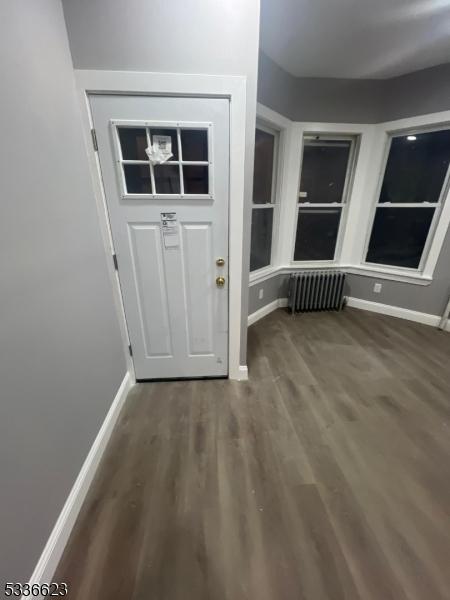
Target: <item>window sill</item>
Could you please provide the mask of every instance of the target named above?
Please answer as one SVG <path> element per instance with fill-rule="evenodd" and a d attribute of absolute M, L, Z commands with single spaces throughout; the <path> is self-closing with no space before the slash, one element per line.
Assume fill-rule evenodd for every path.
<path fill-rule="evenodd" d="M 268 279 L 282 272 L 284 268 L 277 266 L 271 266 L 269 267 L 260 269 L 256 271 L 250 272 L 249 279 L 249 286 L 259 283 Z"/>
<path fill-rule="evenodd" d="M 344 265 L 340 267 L 348 273 L 381 279 L 392 280 L 398 282 L 407 283 L 417 285 L 426 286 L 430 285 L 432 281 L 432 277 L 421 273 L 407 273 L 404 271 L 379 267 L 375 267 L 367 265 Z"/>
<path fill-rule="evenodd" d="M 272 267 L 251 273 L 249 280 L 249 286 L 255 285 L 280 274 L 287 274 L 301 270 L 308 270 L 333 269 L 345 271 L 346 273 L 387 280 L 423 286 L 427 286 L 431 284 L 433 277 L 420 273 L 406 273 L 402 271 L 380 267 L 374 267 L 366 265 L 347 265 L 335 263 L 328 264 L 320 263 L 308 263 L 306 264 L 292 264 L 288 266 L 282 266 Z"/>

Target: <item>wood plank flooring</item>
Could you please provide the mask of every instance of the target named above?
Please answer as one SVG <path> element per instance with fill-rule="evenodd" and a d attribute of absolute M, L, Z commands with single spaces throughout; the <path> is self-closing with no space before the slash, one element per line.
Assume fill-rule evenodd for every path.
<path fill-rule="evenodd" d="M 279 309 L 249 329 L 249 382 L 240 383 L 223 380 L 139 384 L 132 390 L 54 578 L 69 583 L 71 600 L 438 600 L 450 599 L 450 335 L 423 325 L 348 308 L 341 313 L 316 313 L 293 317 Z"/>

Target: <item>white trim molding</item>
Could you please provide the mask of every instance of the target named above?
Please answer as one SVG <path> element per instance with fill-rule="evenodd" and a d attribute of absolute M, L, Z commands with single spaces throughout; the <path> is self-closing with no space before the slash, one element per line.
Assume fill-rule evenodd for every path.
<path fill-rule="evenodd" d="M 375 302 L 352 297 L 347 297 L 347 306 L 363 310 L 365 310 L 390 316 L 408 320 L 435 327 L 438 327 L 441 320 L 440 316 L 430 314 L 390 305 Z M 448 319 L 445 327 L 443 328 L 447 331 L 450 331 L 450 319 Z"/>
<path fill-rule="evenodd" d="M 276 175 L 275 180 L 274 207 L 274 217 L 272 235 L 271 262 L 269 266 L 260 269 L 249 273 L 249 280 L 257 279 L 270 271 L 282 262 L 283 258 L 283 249 L 284 241 L 280 234 L 283 230 L 283 224 L 285 220 L 286 200 L 288 193 L 290 167 L 289 160 L 292 153 L 293 122 L 276 112 L 257 102 L 257 109 L 256 113 L 257 121 L 256 127 L 261 124 L 277 132 L 278 133 L 275 171 Z M 254 206 L 252 203 L 252 211 Z"/>
<path fill-rule="evenodd" d="M 239 376 L 238 380 L 241 381 L 247 381 L 248 379 L 248 369 L 247 365 L 240 365 L 239 368 Z"/>
<path fill-rule="evenodd" d="M 29 585 L 47 583 L 51 582 L 63 552 L 95 474 L 114 427 L 117 421 L 128 394 L 134 383 L 133 375 L 127 372 L 113 400 L 109 410 L 83 464 L 76 480 L 52 531 L 34 571 L 29 581 Z"/>
<path fill-rule="evenodd" d="M 254 312 L 248 316 L 248 326 L 252 325 L 275 310 L 279 308 L 286 307 L 287 305 L 287 298 L 280 298 L 266 305 Z"/>
<path fill-rule="evenodd" d="M 322 269 L 331 270 L 338 270 L 350 274 L 358 275 L 385 280 L 393 280 L 399 282 L 409 283 L 414 285 L 427 286 L 431 284 L 432 278 L 413 273 L 407 275 L 403 272 L 395 271 L 369 266 L 357 266 L 332 263 L 328 264 L 320 263 L 304 263 L 297 266 L 278 266 L 255 274 L 249 281 L 249 287 L 259 284 L 274 277 L 279 275 L 292 273 L 304 270 L 318 270 Z"/>
<path fill-rule="evenodd" d="M 365 310 L 412 321 L 435 327 L 439 326 L 442 317 L 399 307 L 365 300 L 353 297 L 346 297 L 346 306 L 362 310 Z M 288 303 L 288 298 L 280 298 L 262 307 L 248 316 L 248 326 L 252 325 L 278 308 L 287 307 Z M 445 331 L 450 331 L 450 319 L 448 319 L 443 329 Z"/>
<path fill-rule="evenodd" d="M 143 94 L 165 96 L 218 97 L 230 99 L 230 179 L 229 192 L 230 202 L 229 225 L 229 378 L 239 380 L 242 375 L 240 368 L 241 331 L 242 313 L 242 263 L 243 249 L 245 153 L 246 94 L 246 77 L 239 76 L 184 74 L 117 71 L 75 70 L 75 76 L 81 109 L 84 134 L 101 224 L 104 233 L 105 249 L 110 259 L 113 247 L 99 165 L 97 156 L 92 147 L 91 138 L 92 118 L 90 112 L 88 94 Z M 128 336 L 123 305 L 120 292 L 120 284 L 115 273 L 116 293 L 126 353 L 128 354 Z"/>

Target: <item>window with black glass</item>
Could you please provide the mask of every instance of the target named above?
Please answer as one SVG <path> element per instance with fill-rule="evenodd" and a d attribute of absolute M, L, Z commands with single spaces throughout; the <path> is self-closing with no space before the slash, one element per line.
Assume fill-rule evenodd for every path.
<path fill-rule="evenodd" d="M 211 194 L 209 183 L 211 163 L 209 157 L 208 141 L 209 137 L 207 127 L 164 127 L 119 125 L 117 129 L 119 150 L 119 161 L 123 176 L 123 188 L 124 196 L 133 195 L 160 195 L 203 196 Z M 166 161 L 159 164 L 152 164 L 146 152 L 157 141 L 161 143 L 161 139 L 170 149 L 171 156 Z"/>
<path fill-rule="evenodd" d="M 294 261 L 314 262 L 319 261 L 333 261 L 335 258 L 337 243 L 341 226 L 343 209 L 347 198 L 354 154 L 355 139 L 347 137 L 337 138 L 324 135 L 318 136 L 313 135 L 304 137 L 296 233 L 294 252 Z"/>
<path fill-rule="evenodd" d="M 251 239 L 250 270 L 255 271 L 271 265 L 272 259 L 272 244 L 276 205 L 276 195 L 275 191 L 277 155 L 278 133 L 262 126 L 258 125 L 255 132 L 255 155 L 254 164 L 253 197 Z"/>
<path fill-rule="evenodd" d="M 434 222 L 439 213 L 447 185 L 450 160 L 450 129 L 443 129 L 435 131 L 419 132 L 391 136 L 380 194 L 377 203 L 367 250 L 366 262 L 400 268 L 420 269 Z"/>

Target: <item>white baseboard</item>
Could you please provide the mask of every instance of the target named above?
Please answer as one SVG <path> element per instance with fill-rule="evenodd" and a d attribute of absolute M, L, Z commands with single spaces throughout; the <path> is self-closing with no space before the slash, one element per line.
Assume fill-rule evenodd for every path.
<path fill-rule="evenodd" d="M 95 473 L 129 391 L 134 384 L 129 372 L 127 372 L 119 388 L 103 423 L 96 437 L 53 529 L 35 569 L 29 581 L 30 585 L 35 584 L 50 583 L 52 579 L 86 495 L 94 477 Z"/>
<path fill-rule="evenodd" d="M 248 369 L 247 365 L 240 365 L 239 368 L 239 372 L 238 381 L 247 381 L 248 379 Z"/>
<path fill-rule="evenodd" d="M 259 309 L 248 316 L 248 326 L 249 326 L 256 322 L 278 308 L 287 306 L 287 298 L 281 298 L 275 300 Z"/>
<path fill-rule="evenodd" d="M 404 308 L 375 302 L 352 297 L 347 297 L 347 306 L 409 320 L 436 327 L 440 324 L 441 317 Z M 287 306 L 288 298 L 281 298 L 270 303 L 258 310 L 248 316 L 248 325 L 251 325 L 278 308 Z M 450 331 L 450 320 L 449 318 L 443 330 Z"/>
<path fill-rule="evenodd" d="M 440 324 L 441 317 L 400 307 L 388 305 L 352 297 L 347 297 L 347 306 L 400 318 L 409 320 L 436 327 Z M 446 331 L 450 331 L 450 320 L 448 320 L 445 329 Z"/>

